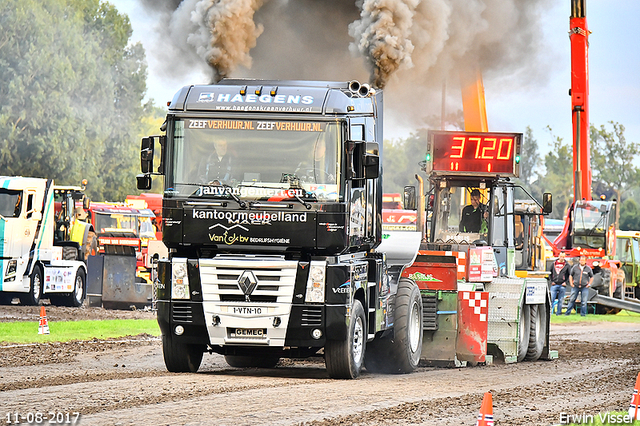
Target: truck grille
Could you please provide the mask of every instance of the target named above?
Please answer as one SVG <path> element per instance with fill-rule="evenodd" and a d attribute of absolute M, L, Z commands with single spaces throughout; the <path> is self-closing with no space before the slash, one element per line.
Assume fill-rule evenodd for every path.
<path fill-rule="evenodd" d="M 217 302 L 258 303 L 265 304 L 284 303 L 291 304 L 292 300 L 298 262 L 285 260 L 280 258 L 232 257 L 221 257 L 223 258 L 205 259 L 200 259 L 200 274 L 203 296 L 203 300 Z M 246 294 L 239 283 L 243 275 L 248 274 L 257 281 L 254 288 Z"/>
<path fill-rule="evenodd" d="M 319 327 L 323 325 L 322 316 L 322 308 L 318 307 L 305 307 L 302 311 L 301 322 L 301 326 L 315 327 Z"/>
<path fill-rule="evenodd" d="M 172 319 L 174 322 L 191 323 L 193 322 L 193 314 L 191 305 L 185 305 L 173 303 L 172 306 Z"/>
<path fill-rule="evenodd" d="M 437 320 L 437 299 L 435 294 L 422 294 L 423 310 L 423 331 L 435 331 L 438 329 Z"/>

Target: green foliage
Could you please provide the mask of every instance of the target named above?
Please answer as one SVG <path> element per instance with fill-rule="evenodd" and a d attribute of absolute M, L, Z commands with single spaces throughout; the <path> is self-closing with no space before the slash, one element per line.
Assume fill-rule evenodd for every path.
<path fill-rule="evenodd" d="M 538 143 L 533 134 L 531 127 L 527 126 L 524 136 L 524 138 L 521 149 L 520 175 L 520 179 L 524 187 L 528 189 L 536 175 L 536 171 L 541 161 L 538 150 Z"/>
<path fill-rule="evenodd" d="M 409 185 L 415 186 L 417 182 L 414 175 L 419 174 L 422 178 L 426 180 L 426 175 L 421 170 L 419 163 L 425 160 L 426 151 L 427 129 L 420 129 L 416 133 L 412 133 L 408 138 L 393 141 L 385 140 L 383 152 L 383 191 L 387 193 L 402 193 L 404 186 Z"/>
<path fill-rule="evenodd" d="M 146 67 L 141 44 L 127 45 L 132 32 L 128 17 L 121 15 L 109 3 L 98 0 L 4 0 L 0 6 L 0 24 L 3 30 L 0 36 L 0 112 L 0 174 L 54 178 L 58 184 L 78 185 L 83 178 L 89 179 L 88 195 L 95 200 L 122 200 L 135 190 L 135 175 L 138 169 L 139 143 L 135 140 L 143 113 L 142 101 L 146 88 Z"/>
<path fill-rule="evenodd" d="M 611 121 L 608 123 L 614 128 L 611 132 L 603 125 L 599 127 L 591 125 L 590 129 L 591 151 L 591 163 L 594 183 L 593 188 L 599 188 L 608 189 L 616 200 L 622 202 L 623 196 L 640 178 L 640 169 L 632 164 L 640 152 L 640 144 L 633 142 L 628 142 L 624 136 L 625 127 L 619 123 Z M 619 223 L 625 205 L 633 208 L 631 204 L 620 203 L 621 207 L 617 211 Z"/>
<path fill-rule="evenodd" d="M 73 340 L 84 340 L 114 338 L 141 334 L 160 335 L 160 331 L 156 320 L 150 319 L 146 320 L 136 319 L 128 320 L 92 320 L 49 322 L 50 335 L 38 335 L 39 323 L 22 321 L 18 322 L 0 322 L 0 334 L 2 343 L 28 343 L 57 341 L 61 342 Z"/>
<path fill-rule="evenodd" d="M 611 322 L 634 323 L 640 323 L 640 314 L 625 310 L 621 310 L 620 312 L 614 315 L 605 315 L 587 314 L 585 318 L 580 315 L 574 314 L 569 316 L 561 315 L 560 316 L 554 315 L 550 316 L 551 323 L 555 324 L 574 323 L 582 322 L 583 323 L 587 322 L 591 323 L 596 322 Z"/>
<path fill-rule="evenodd" d="M 619 229 L 622 230 L 640 230 L 640 207 L 636 201 L 632 198 L 627 198 L 629 199 L 624 200 L 621 206 L 620 212 Z"/>

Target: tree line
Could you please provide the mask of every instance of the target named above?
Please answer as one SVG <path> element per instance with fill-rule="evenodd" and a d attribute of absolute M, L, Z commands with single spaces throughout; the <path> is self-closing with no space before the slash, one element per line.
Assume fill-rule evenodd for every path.
<path fill-rule="evenodd" d="M 54 178 L 57 185 L 80 185 L 83 178 L 89 180 L 88 195 L 95 200 L 124 200 L 127 194 L 136 193 L 135 176 L 139 168 L 140 137 L 156 119 L 158 112 L 151 102 L 143 103 L 146 87 L 146 68 L 145 53 L 140 43 L 129 44 L 132 31 L 128 17 L 121 14 L 109 3 L 96 0 L 3 0 L 0 4 L 0 93 L 0 174 Z"/>

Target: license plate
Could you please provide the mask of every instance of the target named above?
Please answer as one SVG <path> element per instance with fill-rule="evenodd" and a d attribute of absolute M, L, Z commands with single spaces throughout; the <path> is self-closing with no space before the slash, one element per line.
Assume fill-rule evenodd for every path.
<path fill-rule="evenodd" d="M 238 315 L 258 315 L 262 314 L 262 308 L 260 307 L 238 307 L 234 306 L 233 308 L 232 306 L 232 313 Z"/>
<path fill-rule="evenodd" d="M 250 329 L 236 328 L 231 330 L 230 337 L 254 338 L 266 338 L 266 329 Z"/>

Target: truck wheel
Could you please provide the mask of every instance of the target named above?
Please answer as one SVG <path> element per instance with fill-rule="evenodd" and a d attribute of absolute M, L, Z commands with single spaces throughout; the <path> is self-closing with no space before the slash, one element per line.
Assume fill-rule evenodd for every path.
<path fill-rule="evenodd" d="M 360 301 L 355 299 L 352 306 L 347 338 L 344 340 L 327 340 L 324 350 L 326 367 L 331 378 L 348 379 L 358 378 L 363 364 L 366 345 L 366 323 L 364 310 Z"/>
<path fill-rule="evenodd" d="M 280 359 L 278 356 L 271 355 L 259 356 L 248 356 L 230 355 L 226 355 L 225 360 L 231 367 L 240 368 L 272 368 L 276 366 Z"/>
<path fill-rule="evenodd" d="M 74 307 L 79 307 L 83 304 L 86 292 L 85 293 L 86 285 L 86 275 L 83 269 L 78 269 L 75 277 L 74 284 L 74 289 L 69 295 L 67 299 L 67 305 Z"/>
<path fill-rule="evenodd" d="M 41 265 L 35 265 L 33 272 L 31 276 L 30 284 L 30 288 L 29 292 L 20 296 L 21 303 L 25 305 L 39 305 L 42 294 L 43 273 Z"/>
<path fill-rule="evenodd" d="M 78 252 L 76 248 L 71 246 L 63 246 L 63 260 L 77 260 L 78 258 Z"/>
<path fill-rule="evenodd" d="M 617 277 L 616 286 L 615 290 L 613 294 L 613 297 L 619 299 L 624 300 L 624 290 L 626 286 L 626 277 L 623 272 L 620 269 Z"/>
<path fill-rule="evenodd" d="M 94 231 L 89 231 L 84 246 L 84 251 L 83 255 L 85 263 L 88 262 L 88 257 L 91 255 L 98 255 L 98 242 L 97 235 Z"/>
<path fill-rule="evenodd" d="M 612 270 L 603 268 L 601 274 L 602 272 L 602 285 L 598 290 L 598 294 L 603 295 L 608 297 L 609 296 L 610 296 L 609 290 L 610 292 L 611 275 L 611 271 Z"/>
<path fill-rule="evenodd" d="M 192 345 L 176 343 L 170 335 L 162 335 L 163 352 L 163 356 L 166 368 L 170 372 L 180 373 L 183 372 L 197 372 L 200 366 L 204 352 L 204 348 L 198 345 Z"/>
<path fill-rule="evenodd" d="M 517 358 L 518 362 L 522 362 L 525 358 L 527 354 L 530 338 L 530 305 L 527 305 L 523 300 L 523 303 L 520 307 L 519 329 L 518 338 L 518 354 Z"/>
<path fill-rule="evenodd" d="M 375 373 L 400 374 L 409 373 L 415 370 L 419 364 L 422 348 L 423 335 L 422 326 L 422 301 L 418 287 L 414 282 L 403 277 L 399 283 L 396 299 L 394 332 L 392 338 L 379 338 L 370 343 L 365 354 L 365 364 L 368 371 Z"/>
<path fill-rule="evenodd" d="M 548 317 L 547 315 L 546 304 L 539 304 L 535 305 L 530 305 L 530 331 L 529 342 L 526 357 L 527 360 L 535 361 L 539 359 L 542 354 L 546 341 L 547 323 Z"/>

